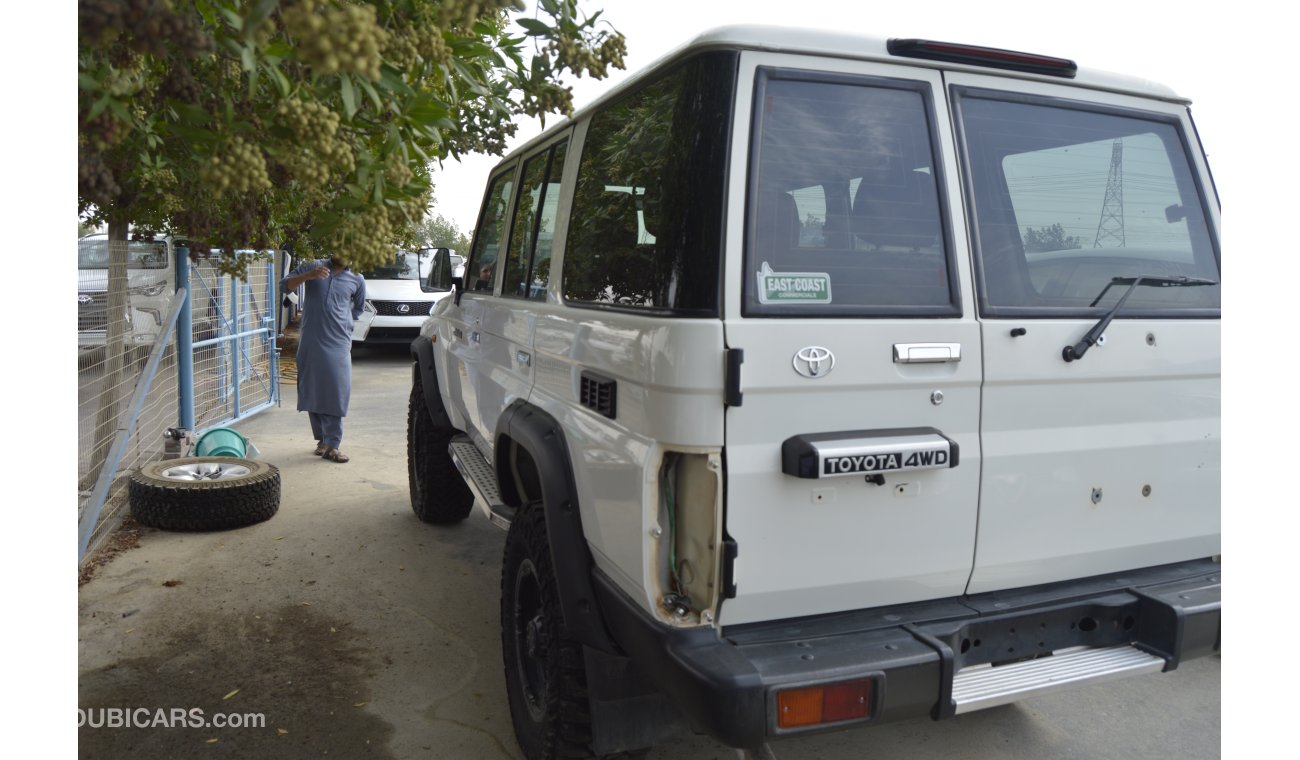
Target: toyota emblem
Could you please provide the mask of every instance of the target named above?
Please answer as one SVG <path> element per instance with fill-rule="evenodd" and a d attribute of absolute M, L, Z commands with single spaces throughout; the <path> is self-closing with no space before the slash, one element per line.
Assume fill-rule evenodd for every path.
<path fill-rule="evenodd" d="M 827 375 L 833 370 L 835 363 L 835 356 L 829 349 L 818 346 L 809 346 L 798 351 L 793 360 L 793 369 L 802 376 L 815 379 Z"/>
<path fill-rule="evenodd" d="M 80 305 L 85 305 L 89 304 L 93 302 L 93 297 L 87 294 L 79 294 L 78 301 Z"/>
<path fill-rule="evenodd" d="M 411 308 L 409 304 L 404 303 L 397 306 L 397 312 L 403 314 L 409 313 Z"/>

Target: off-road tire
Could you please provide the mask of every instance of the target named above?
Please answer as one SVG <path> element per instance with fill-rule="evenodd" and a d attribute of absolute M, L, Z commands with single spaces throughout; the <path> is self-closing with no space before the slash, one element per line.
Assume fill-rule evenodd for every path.
<path fill-rule="evenodd" d="M 270 519 L 278 511 L 281 493 L 281 477 L 278 468 L 266 462 L 230 457 L 189 457 L 149 463 L 132 473 L 129 485 L 129 498 L 132 516 L 143 525 L 174 531 L 217 531 L 252 525 Z M 180 480 L 163 474 L 171 468 L 212 463 L 245 468 L 249 472 L 235 477 L 209 480 Z"/>
<path fill-rule="evenodd" d="M 540 501 L 524 505 L 513 520 L 506 539 L 503 564 L 501 603 L 502 646 L 508 702 L 517 740 L 527 760 L 557 760 L 561 758 L 591 758 L 591 718 L 582 645 L 562 638 L 562 614 L 550 554 L 544 511 Z"/>
<path fill-rule="evenodd" d="M 464 520 L 472 510 L 474 498 L 452 460 L 448 446 L 455 431 L 439 429 L 435 427 L 427 409 L 423 386 L 417 376 L 409 398 L 407 438 L 408 478 L 412 510 L 422 522 L 437 524 L 453 524 Z"/>

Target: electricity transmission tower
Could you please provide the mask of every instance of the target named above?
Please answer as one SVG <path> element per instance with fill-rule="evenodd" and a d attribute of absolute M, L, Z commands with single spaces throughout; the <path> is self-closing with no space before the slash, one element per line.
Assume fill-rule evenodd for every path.
<path fill-rule="evenodd" d="M 1094 247 L 1103 247 L 1103 242 L 1115 241 L 1118 247 L 1126 247 L 1123 202 L 1123 147 L 1121 139 L 1116 139 L 1113 144 L 1111 161 L 1101 214 L 1094 242 Z"/>

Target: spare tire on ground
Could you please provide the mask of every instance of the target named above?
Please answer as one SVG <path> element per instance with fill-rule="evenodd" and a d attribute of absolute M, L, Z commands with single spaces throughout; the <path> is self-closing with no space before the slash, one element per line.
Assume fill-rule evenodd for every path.
<path fill-rule="evenodd" d="M 210 456 L 173 459 L 146 464 L 130 476 L 129 495 L 132 515 L 141 524 L 166 530 L 185 531 L 213 531 L 247 526 L 270 519 L 278 510 L 281 492 L 281 472 L 273 465 L 260 461 L 230 457 Z"/>

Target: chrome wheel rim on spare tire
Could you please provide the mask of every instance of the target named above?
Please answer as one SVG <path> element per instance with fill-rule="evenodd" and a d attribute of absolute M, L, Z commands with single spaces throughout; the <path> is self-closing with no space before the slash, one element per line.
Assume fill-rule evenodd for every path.
<path fill-rule="evenodd" d="M 235 463 L 225 463 L 208 461 L 183 464 L 165 469 L 160 473 L 163 477 L 174 480 L 187 481 L 225 480 L 248 476 L 251 471 L 245 466 Z"/>

